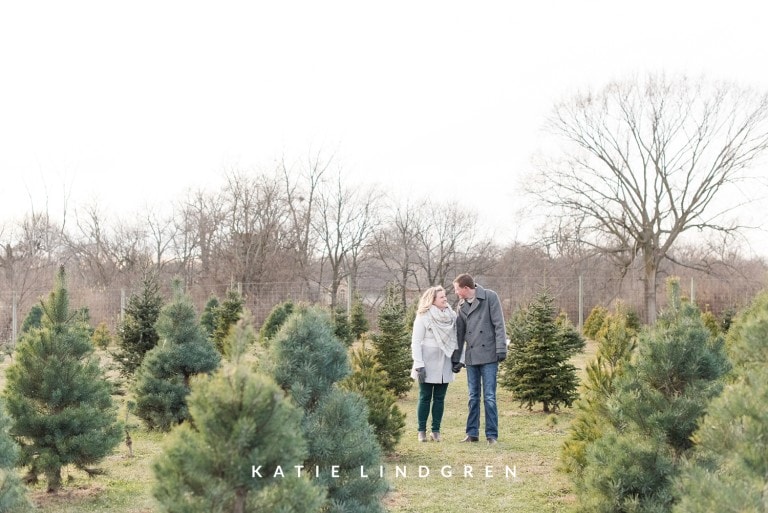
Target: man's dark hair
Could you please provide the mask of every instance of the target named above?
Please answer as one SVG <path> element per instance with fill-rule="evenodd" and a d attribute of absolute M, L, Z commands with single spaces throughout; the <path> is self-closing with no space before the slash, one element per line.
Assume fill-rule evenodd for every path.
<path fill-rule="evenodd" d="M 457 276 L 453 282 L 453 283 L 458 285 L 460 287 L 464 287 L 475 288 L 475 283 L 473 277 L 468 274 L 464 273 Z"/>

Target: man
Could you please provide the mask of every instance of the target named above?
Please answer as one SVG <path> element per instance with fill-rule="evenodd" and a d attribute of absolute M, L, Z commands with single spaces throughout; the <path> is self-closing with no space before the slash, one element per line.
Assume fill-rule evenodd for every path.
<path fill-rule="evenodd" d="M 479 438 L 480 410 L 480 396 L 482 392 L 485 414 L 485 436 L 489 444 L 496 444 L 498 436 L 498 413 L 496 401 L 496 392 L 498 364 L 505 359 L 507 354 L 505 324 L 499 296 L 493 291 L 485 289 L 475 283 L 473 277 L 468 274 L 460 274 L 453 282 L 455 292 L 460 299 L 457 311 L 457 333 L 458 349 L 452 356 L 452 372 L 459 372 L 462 366 L 460 356 L 464 350 L 469 393 L 468 414 L 466 429 L 466 438 L 461 442 L 477 442 Z"/>

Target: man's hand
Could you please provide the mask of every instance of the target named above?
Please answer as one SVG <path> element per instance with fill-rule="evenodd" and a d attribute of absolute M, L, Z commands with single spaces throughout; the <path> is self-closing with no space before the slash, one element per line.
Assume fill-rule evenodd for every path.
<path fill-rule="evenodd" d="M 499 363 L 504 361 L 506 358 L 507 354 L 505 353 L 497 353 L 497 360 Z"/>
<path fill-rule="evenodd" d="M 465 365 L 460 362 L 454 362 L 452 365 L 452 372 L 455 373 L 459 373 L 461 369 L 461 368 Z"/>

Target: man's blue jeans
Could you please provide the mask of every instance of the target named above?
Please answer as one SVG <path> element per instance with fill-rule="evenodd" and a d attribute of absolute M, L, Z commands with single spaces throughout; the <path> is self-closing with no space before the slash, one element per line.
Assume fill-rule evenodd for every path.
<path fill-rule="evenodd" d="M 480 397 L 482 392 L 485 414 L 485 432 L 486 438 L 498 438 L 498 413 L 496 401 L 496 393 L 498 362 L 479 365 L 471 365 L 466 367 L 469 394 L 468 413 L 466 428 L 466 435 L 479 437 L 480 409 Z"/>

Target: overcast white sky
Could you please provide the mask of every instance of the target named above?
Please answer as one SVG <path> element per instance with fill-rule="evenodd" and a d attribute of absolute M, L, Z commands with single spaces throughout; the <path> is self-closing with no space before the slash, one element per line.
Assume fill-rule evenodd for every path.
<path fill-rule="evenodd" d="M 180 199 L 186 189 L 218 185 L 226 168 L 269 169 L 277 157 L 301 158 L 311 151 L 334 152 L 345 173 L 414 197 L 437 194 L 452 202 L 461 194 L 471 194 L 482 221 L 506 241 L 516 236 L 518 228 L 512 217 L 520 198 L 516 180 L 530 169 L 529 159 L 542 143 L 541 123 L 555 102 L 579 90 L 652 70 L 734 80 L 744 85 L 768 89 L 768 49 L 763 2 L 637 1 L 560 0 L 532 2 L 360 1 L 129 1 L 60 1 L 2 1 L 0 13 L 0 223 L 48 205 L 54 214 L 68 193 L 70 210 L 95 199 L 106 209 L 122 214 Z"/>

